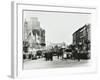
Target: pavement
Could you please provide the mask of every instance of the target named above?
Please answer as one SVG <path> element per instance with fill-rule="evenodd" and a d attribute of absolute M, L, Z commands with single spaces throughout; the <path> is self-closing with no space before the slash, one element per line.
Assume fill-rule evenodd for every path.
<path fill-rule="evenodd" d="M 54 56 L 53 59 L 53 61 L 45 61 L 45 58 L 41 58 L 36 60 L 26 60 L 23 64 L 23 68 L 26 70 L 32 69 L 36 69 L 49 68 L 54 68 L 67 67 L 74 67 L 81 66 L 88 65 L 87 62 L 88 64 L 88 60 L 79 60 L 81 61 L 76 60 L 72 60 L 68 59 L 64 60 L 66 59 L 62 60 L 61 58 L 59 59 L 58 60 L 56 56 Z"/>

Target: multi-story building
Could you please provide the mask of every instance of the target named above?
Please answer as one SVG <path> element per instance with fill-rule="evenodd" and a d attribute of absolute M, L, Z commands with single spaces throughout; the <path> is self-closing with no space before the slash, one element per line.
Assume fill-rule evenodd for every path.
<path fill-rule="evenodd" d="M 23 41 L 27 41 L 29 43 L 30 47 L 35 48 L 40 48 L 44 46 L 45 46 L 45 30 L 40 27 L 40 22 L 39 22 L 37 17 L 31 17 L 29 21 L 27 21 L 25 20 L 24 24 L 24 28 L 23 33 L 24 31 L 23 36 Z"/>
<path fill-rule="evenodd" d="M 78 50 L 80 53 L 90 53 L 90 44 L 91 46 L 90 42 L 91 44 L 90 35 L 90 24 L 88 24 L 84 25 L 84 26 L 80 28 L 76 31 L 73 33 L 73 45 L 75 45 L 75 46 Z"/>

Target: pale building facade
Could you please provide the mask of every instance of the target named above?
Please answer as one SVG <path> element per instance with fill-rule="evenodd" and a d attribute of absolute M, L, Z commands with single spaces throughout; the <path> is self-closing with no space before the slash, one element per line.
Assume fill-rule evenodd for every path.
<path fill-rule="evenodd" d="M 38 47 L 38 49 L 44 46 L 45 46 L 45 30 L 40 27 L 40 22 L 39 22 L 37 17 L 31 17 L 29 21 L 26 21 L 25 19 L 24 23 L 23 36 L 23 41 L 27 41 L 28 42 L 30 47 L 35 48 L 37 49 Z"/>

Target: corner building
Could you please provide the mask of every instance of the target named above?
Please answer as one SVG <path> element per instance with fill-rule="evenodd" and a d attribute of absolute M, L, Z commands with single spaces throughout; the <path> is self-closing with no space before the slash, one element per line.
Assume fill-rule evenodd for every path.
<path fill-rule="evenodd" d="M 88 55 L 84 57 L 89 59 L 90 57 L 90 52 L 91 44 L 90 31 L 90 24 L 85 24 L 84 26 L 80 28 L 76 31 L 73 33 L 73 45 L 75 45 L 75 46 L 78 50 L 80 54 L 85 54 Z M 82 58 L 83 58 L 83 57 L 82 56 Z"/>

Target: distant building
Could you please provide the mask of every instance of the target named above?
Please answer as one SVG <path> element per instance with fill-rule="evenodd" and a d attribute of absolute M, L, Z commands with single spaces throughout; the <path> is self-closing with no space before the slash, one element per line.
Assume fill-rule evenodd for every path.
<path fill-rule="evenodd" d="M 30 21 L 26 21 L 26 19 L 24 23 L 24 28 L 23 33 L 24 31 L 23 36 L 23 40 L 28 42 L 30 46 L 31 47 L 36 48 L 40 48 L 44 46 L 45 46 L 45 30 L 40 27 L 40 21 L 39 23 L 38 18 L 34 17 L 32 17 L 31 16 Z"/>
<path fill-rule="evenodd" d="M 84 26 L 80 28 L 76 31 L 73 33 L 73 45 L 75 45 L 75 46 L 80 52 L 81 53 L 86 53 L 90 52 L 90 48 L 91 44 L 89 43 L 91 43 L 90 36 L 90 24 L 88 24 L 84 25 Z"/>

